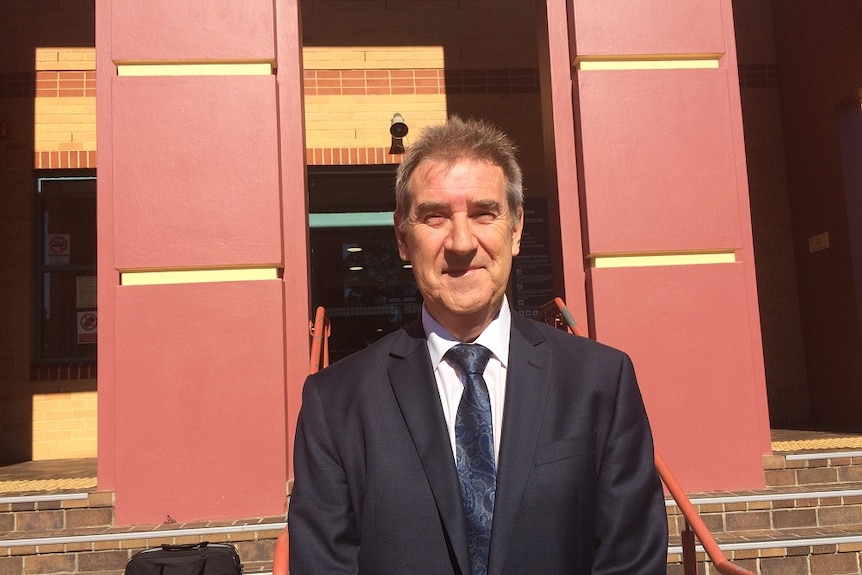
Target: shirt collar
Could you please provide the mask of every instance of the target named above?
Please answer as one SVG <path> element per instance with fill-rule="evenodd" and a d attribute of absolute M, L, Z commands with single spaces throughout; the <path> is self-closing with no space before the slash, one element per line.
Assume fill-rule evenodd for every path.
<path fill-rule="evenodd" d="M 494 357 L 501 363 L 503 367 L 507 367 L 511 326 L 511 314 L 505 294 L 501 309 L 489 325 L 476 339 L 473 343 L 480 344 L 489 349 Z M 426 337 L 431 361 L 435 369 L 449 349 L 460 342 L 453 336 L 429 314 L 423 304 L 422 311 L 422 322 Z"/>

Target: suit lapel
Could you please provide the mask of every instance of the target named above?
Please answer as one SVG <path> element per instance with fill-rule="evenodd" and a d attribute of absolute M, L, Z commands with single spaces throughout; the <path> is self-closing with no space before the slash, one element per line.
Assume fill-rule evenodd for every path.
<path fill-rule="evenodd" d="M 549 354 L 540 344 L 545 339 L 530 321 L 513 312 L 509 360 L 507 375 L 505 408 L 501 441 L 489 566 L 489 575 L 499 575 L 502 571 L 523 494 L 533 463 L 533 454 L 536 448 L 547 397 Z"/>
<path fill-rule="evenodd" d="M 393 345 L 390 354 L 395 360 L 389 368 L 390 383 L 427 477 L 445 531 L 461 573 L 470 574 L 469 550 L 467 546 L 466 529 L 459 485 L 449 438 L 431 365 L 420 323 L 411 325 Z"/>

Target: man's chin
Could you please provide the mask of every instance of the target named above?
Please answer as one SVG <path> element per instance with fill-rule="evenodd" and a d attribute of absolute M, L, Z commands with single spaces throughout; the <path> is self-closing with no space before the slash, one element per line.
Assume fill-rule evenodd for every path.
<path fill-rule="evenodd" d="M 447 298 L 441 301 L 437 304 L 441 312 L 458 318 L 460 320 L 466 320 L 474 317 L 479 318 L 483 318 L 488 315 L 490 309 L 494 307 L 493 299 L 485 298 L 456 298 Z"/>

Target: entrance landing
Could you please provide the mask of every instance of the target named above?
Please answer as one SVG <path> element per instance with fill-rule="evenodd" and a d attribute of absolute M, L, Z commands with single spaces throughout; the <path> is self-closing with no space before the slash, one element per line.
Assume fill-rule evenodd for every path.
<path fill-rule="evenodd" d="M 772 429 L 771 434 L 773 453 L 785 453 L 814 452 L 822 450 L 834 451 L 839 450 L 857 450 L 862 449 L 862 432 L 844 432 L 813 430 L 783 429 Z"/>
<path fill-rule="evenodd" d="M 0 467 L 0 496 L 6 496 L 75 491 L 82 492 L 95 491 L 97 487 L 95 458 L 81 459 L 53 460 L 26 462 Z M 791 429 L 773 429 L 771 432 L 773 453 L 782 454 L 806 452 L 846 450 L 862 450 L 862 432 L 845 432 Z"/>
<path fill-rule="evenodd" d="M 71 491 L 95 491 L 97 485 L 96 478 L 96 458 L 52 460 L 26 462 L 5 466 L 0 466 L 0 496 L 8 496 L 47 493 L 61 493 Z"/>

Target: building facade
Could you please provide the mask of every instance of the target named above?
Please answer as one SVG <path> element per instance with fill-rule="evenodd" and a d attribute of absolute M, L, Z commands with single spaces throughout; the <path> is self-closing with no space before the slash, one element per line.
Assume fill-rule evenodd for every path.
<path fill-rule="evenodd" d="M 659 449 L 687 490 L 759 487 L 772 423 L 862 425 L 850 402 L 861 387 L 859 185 L 859 41 L 840 24 L 858 19 L 858 3 L 834 3 L 812 19 L 802 3 L 662 2 L 419 0 L 134 3 L 13 2 L 7 6 L 0 137 L 4 179 L 3 347 L 3 461 L 98 456 L 99 488 L 115 492 L 118 523 L 271 515 L 284 510 L 293 429 L 308 361 L 310 319 L 315 306 L 325 306 L 331 318 L 334 360 L 414 318 L 421 302 L 391 240 L 392 178 L 401 145 L 451 114 L 486 118 L 500 125 L 519 143 L 528 207 L 524 253 L 517 258 L 509 298 L 517 312 L 534 317 L 542 303 L 560 295 L 589 336 L 626 350 L 634 359 Z M 388 131 L 397 113 L 410 129 L 400 143 Z M 821 68 L 804 63 L 835 48 L 842 54 Z M 806 89 L 813 74 L 820 89 Z"/>

